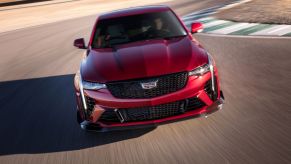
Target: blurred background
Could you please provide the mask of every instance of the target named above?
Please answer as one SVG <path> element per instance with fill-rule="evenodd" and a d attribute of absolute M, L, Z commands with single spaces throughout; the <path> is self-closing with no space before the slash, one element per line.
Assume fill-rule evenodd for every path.
<path fill-rule="evenodd" d="M 0 164 L 17 163 L 113 163 L 217 163 L 291 163 L 291 100 L 291 57 L 291 37 L 291 0 L 285 0 L 163 0 L 148 1 L 138 0 L 0 0 L 0 160 Z M 101 133 L 90 133 L 82 131 L 76 121 L 76 106 L 73 87 L 73 76 L 78 69 L 84 50 L 75 49 L 72 45 L 74 39 L 82 37 L 87 41 L 97 17 L 101 13 L 129 7 L 160 4 L 170 6 L 181 18 L 187 24 L 196 21 L 201 21 L 205 28 L 204 32 L 193 35 L 214 57 L 218 66 L 222 87 L 226 101 L 223 109 L 211 115 L 207 118 L 203 117 L 162 125 L 152 129 L 142 129 Z"/>

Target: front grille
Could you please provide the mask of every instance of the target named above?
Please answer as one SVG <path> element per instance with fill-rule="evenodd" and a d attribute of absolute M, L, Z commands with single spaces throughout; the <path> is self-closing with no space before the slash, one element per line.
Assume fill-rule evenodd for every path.
<path fill-rule="evenodd" d="M 150 78 L 138 80 L 125 81 L 119 82 L 114 82 L 106 84 L 108 89 L 114 97 L 121 98 L 127 98 L 131 99 L 136 98 L 151 98 L 171 93 L 177 91 L 181 89 L 186 85 L 187 79 L 187 72 L 183 72 L 181 73 L 177 73 L 158 77 L 154 78 Z M 157 83 L 157 87 L 150 89 L 144 89 L 142 88 L 141 83 L 145 83 L 155 81 L 158 80 Z"/>
<path fill-rule="evenodd" d="M 200 100 L 196 97 L 194 97 L 188 99 L 159 105 L 155 106 L 145 107 L 134 108 L 118 109 L 118 110 L 124 119 L 125 122 L 138 121 L 144 121 L 148 120 L 159 119 L 168 117 L 185 113 L 186 112 L 200 108 L 206 105 Z M 117 115 L 114 110 L 115 109 L 107 109 L 103 114 L 100 119 L 102 121 L 116 122 L 120 122 L 120 121 Z"/>
<path fill-rule="evenodd" d="M 207 93 L 211 100 L 213 100 L 213 101 L 217 99 L 218 94 L 217 93 L 217 88 L 218 88 L 217 84 L 217 80 L 215 76 L 214 77 L 214 91 L 215 89 L 214 93 L 212 90 L 211 79 L 206 82 L 204 87 L 204 91 Z"/>

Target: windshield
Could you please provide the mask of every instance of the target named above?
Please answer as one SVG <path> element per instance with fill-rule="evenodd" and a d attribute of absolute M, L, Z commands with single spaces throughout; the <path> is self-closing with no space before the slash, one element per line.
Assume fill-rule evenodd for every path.
<path fill-rule="evenodd" d="M 111 47 L 115 45 L 122 44 L 144 40 L 154 39 L 169 38 L 173 37 L 184 36 L 187 34 L 185 30 L 179 21 L 174 14 L 170 11 L 162 11 L 164 12 L 159 12 L 143 14 L 131 16 L 128 16 L 98 21 L 94 37 L 92 44 L 92 48 L 104 48 Z"/>

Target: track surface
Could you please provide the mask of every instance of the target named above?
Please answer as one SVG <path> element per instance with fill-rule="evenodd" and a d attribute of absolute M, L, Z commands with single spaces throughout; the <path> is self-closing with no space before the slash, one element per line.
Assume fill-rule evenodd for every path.
<path fill-rule="evenodd" d="M 0 163 L 98 163 L 232 163 L 291 163 L 291 105 L 290 101 L 291 93 L 291 63 L 290 56 L 291 52 L 290 39 L 260 38 L 239 38 L 202 35 L 195 36 L 214 57 L 218 65 L 226 101 L 224 109 L 213 114 L 207 118 L 199 118 L 163 125 L 155 129 L 148 129 L 103 133 L 86 133 L 79 128 L 75 120 L 75 103 L 73 89 L 73 73 L 77 70 L 82 51 L 73 49 L 71 45 L 74 38 L 89 34 L 94 17 L 87 17 L 55 24 L 0 34 L 0 49 L 1 53 L 0 70 L 0 92 Z M 185 4 L 173 4 L 174 9 L 181 14 L 186 13 L 190 5 L 185 2 Z M 220 2 L 209 2 L 199 7 L 208 7 Z M 194 10 L 195 5 L 191 5 Z"/>

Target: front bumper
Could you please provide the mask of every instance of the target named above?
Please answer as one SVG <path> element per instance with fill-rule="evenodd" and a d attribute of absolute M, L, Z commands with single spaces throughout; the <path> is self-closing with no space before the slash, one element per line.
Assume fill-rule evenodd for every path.
<path fill-rule="evenodd" d="M 208 73 L 204 75 L 199 77 L 189 77 L 188 80 L 187 85 L 182 89 L 173 93 L 168 94 L 153 98 L 145 99 L 121 99 L 113 97 L 110 92 L 106 89 L 102 89 L 97 91 L 84 90 L 85 96 L 92 98 L 99 107 L 106 108 L 116 109 L 123 108 L 128 108 L 143 107 L 154 106 L 173 102 L 187 99 L 195 97 L 202 101 L 206 105 L 202 107 L 194 110 L 188 111 L 182 114 L 167 117 L 158 119 L 142 121 L 120 122 L 106 122 L 98 120 L 95 122 L 89 118 L 85 116 L 80 94 L 76 86 L 76 94 L 78 106 L 78 112 L 82 121 L 79 122 L 82 128 L 87 130 L 102 131 L 137 128 L 154 127 L 160 124 L 193 117 L 202 115 L 206 115 L 211 113 L 221 108 L 223 101 L 223 97 L 220 91 L 218 92 L 217 98 L 213 101 L 206 92 L 204 88 L 207 81 L 211 80 L 211 75 L 212 74 Z M 221 91 L 220 90 L 219 81 L 217 74 L 215 74 L 217 85 L 216 90 Z"/>
<path fill-rule="evenodd" d="M 215 101 L 213 104 L 207 107 L 204 107 L 199 110 L 199 112 L 195 112 L 187 115 L 180 115 L 180 117 L 169 117 L 168 119 L 164 120 L 154 120 L 147 123 L 139 124 L 126 125 L 118 126 L 106 126 L 94 123 L 91 122 L 86 120 L 80 123 L 80 125 L 83 130 L 99 132 L 115 131 L 122 130 L 127 130 L 143 128 L 154 128 L 161 124 L 170 123 L 174 121 L 179 121 L 189 119 L 195 117 L 206 117 L 207 115 L 222 109 L 223 103 L 224 103 L 224 99 L 221 97 L 220 99 Z"/>

